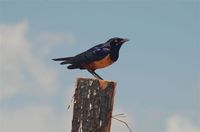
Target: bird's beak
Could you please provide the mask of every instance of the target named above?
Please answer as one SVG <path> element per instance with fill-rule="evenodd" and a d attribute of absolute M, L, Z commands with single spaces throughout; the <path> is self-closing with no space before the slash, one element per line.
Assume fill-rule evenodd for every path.
<path fill-rule="evenodd" d="M 130 40 L 126 38 L 120 41 L 123 43 L 124 43 Z"/>

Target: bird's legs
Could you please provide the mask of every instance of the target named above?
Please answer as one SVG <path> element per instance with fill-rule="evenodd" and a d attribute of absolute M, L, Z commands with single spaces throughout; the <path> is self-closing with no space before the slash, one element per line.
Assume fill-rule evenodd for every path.
<path fill-rule="evenodd" d="M 94 77 L 98 79 L 102 80 L 104 79 L 100 77 L 96 72 L 92 70 L 88 70 L 88 72 L 90 72 Z"/>

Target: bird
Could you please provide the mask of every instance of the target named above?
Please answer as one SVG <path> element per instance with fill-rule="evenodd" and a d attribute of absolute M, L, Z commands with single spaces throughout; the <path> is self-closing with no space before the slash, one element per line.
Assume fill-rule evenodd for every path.
<path fill-rule="evenodd" d="M 119 53 L 121 46 L 126 42 L 130 40 L 126 38 L 114 37 L 103 43 L 99 44 L 77 55 L 70 57 L 66 57 L 51 59 L 55 61 L 60 61 L 60 64 L 63 65 L 68 65 L 67 68 L 70 69 L 75 69 L 86 70 L 90 73 L 96 78 L 102 80 L 104 79 L 96 73 L 95 70 L 107 67 L 108 66 L 109 66 L 118 60 L 119 56 Z"/>

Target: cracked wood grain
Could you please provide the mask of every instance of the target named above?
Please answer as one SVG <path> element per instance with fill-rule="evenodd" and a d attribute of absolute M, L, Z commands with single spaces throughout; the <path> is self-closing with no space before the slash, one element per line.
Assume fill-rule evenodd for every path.
<path fill-rule="evenodd" d="M 73 113 L 72 128 L 71 132 L 110 132 L 111 122 L 112 112 L 113 108 L 114 100 L 115 89 L 116 83 L 111 81 L 103 81 L 103 82 L 96 79 L 82 78 L 78 78 L 77 81 L 74 97 L 74 106 Z M 102 85 L 102 83 L 104 83 L 107 85 Z M 107 86 L 103 88 L 100 87 L 103 86 Z"/>

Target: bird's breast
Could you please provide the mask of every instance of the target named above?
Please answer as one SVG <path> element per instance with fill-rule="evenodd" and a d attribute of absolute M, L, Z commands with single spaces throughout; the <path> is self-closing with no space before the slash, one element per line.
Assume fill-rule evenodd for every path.
<path fill-rule="evenodd" d="M 111 59 L 110 55 L 107 55 L 107 56 L 100 60 L 91 62 L 92 63 L 84 64 L 83 65 L 84 68 L 94 70 L 106 67 L 114 63 L 115 62 Z"/>

